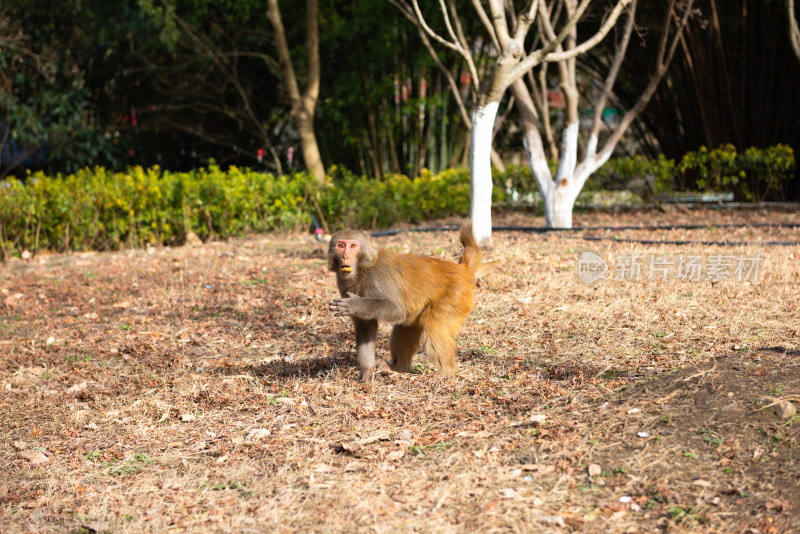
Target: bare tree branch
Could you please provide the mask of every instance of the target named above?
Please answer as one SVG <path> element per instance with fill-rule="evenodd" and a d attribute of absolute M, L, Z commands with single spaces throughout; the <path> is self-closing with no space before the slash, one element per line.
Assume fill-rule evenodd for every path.
<path fill-rule="evenodd" d="M 469 50 L 469 45 L 467 41 L 457 12 L 455 0 L 448 0 L 448 5 L 452 19 L 454 23 L 458 41 L 463 49 Z"/>
<path fill-rule="evenodd" d="M 480 1 L 481 0 L 472 0 L 472 4 L 480 20 L 483 24 L 492 41 L 493 44 L 498 52 L 500 51 L 500 45 L 493 26 Z"/>
<path fill-rule="evenodd" d="M 500 45 L 500 49 L 498 52 L 506 51 L 506 47 L 509 46 L 511 39 L 508 31 L 508 27 L 504 11 L 504 4 L 502 0 L 488 0 L 490 12 L 492 17 L 493 25 L 498 40 Z"/>
<path fill-rule="evenodd" d="M 659 57 L 655 71 L 648 84 L 635 105 L 625 113 L 618 126 L 605 142 L 602 149 L 595 157 L 605 160 L 609 157 L 614 148 L 630 125 L 644 109 L 655 91 L 672 59 L 681 36 L 691 14 L 694 0 L 688 0 L 683 14 L 676 27 L 675 31 L 670 41 L 669 23 L 672 19 L 672 11 L 668 12 L 666 18 L 668 22 L 662 34 L 659 46 Z M 670 9 L 674 9 L 674 0 L 670 4 Z"/>
<path fill-rule="evenodd" d="M 582 43 L 571 50 L 559 53 L 557 52 L 544 52 L 543 57 L 538 59 L 550 62 L 555 62 L 573 58 L 587 51 L 599 43 L 616 23 L 618 18 L 624 9 L 632 0 L 620 0 L 612 10 L 606 20 L 597 33 Z M 582 3 L 574 17 L 580 18 L 586 7 Z M 536 60 L 531 62 L 535 65 Z M 519 67 L 523 67 L 522 63 Z"/>
<path fill-rule="evenodd" d="M 536 19 L 536 14 L 538 10 L 538 5 L 541 0 L 531 0 L 527 9 L 517 16 L 518 23 L 514 33 L 513 39 L 522 45 L 526 36 L 529 31 L 530 27 Z"/>
<path fill-rule="evenodd" d="M 589 143 L 587 147 L 587 155 L 595 154 L 597 138 L 602 124 L 602 117 L 605 106 L 611 93 L 619 71 L 625 56 L 632 32 L 637 5 L 638 0 L 633 0 L 630 6 L 628 17 L 621 40 L 617 45 L 615 55 L 604 83 L 601 94 L 595 105 L 592 127 L 590 134 Z"/>
<path fill-rule="evenodd" d="M 550 120 L 550 113 L 548 96 L 547 77 L 547 70 L 548 64 L 544 63 L 539 72 L 539 90 L 541 94 L 539 101 L 540 103 L 540 110 L 545 138 L 550 151 L 550 158 L 557 161 L 559 155 L 557 144 L 555 143 L 553 129 Z M 535 89 L 535 84 L 531 83 L 532 87 Z"/>
<path fill-rule="evenodd" d="M 572 53 L 572 51 L 562 52 L 565 56 L 560 58 L 554 56 L 554 59 L 550 59 L 550 54 L 559 50 L 562 43 L 571 33 L 580 18 L 588 7 L 591 0 L 583 0 L 557 36 L 554 31 L 544 2 L 540 2 L 540 20 L 550 42 L 540 49 L 535 51 L 523 59 L 511 69 L 506 80 L 508 86 L 524 76 L 524 74 L 543 61 L 561 61 L 576 56 L 581 52 Z M 628 4 L 632 0 L 620 0 L 612 14 L 614 23 L 618 15 L 613 15 L 622 4 Z M 603 34 L 592 46 L 601 40 L 613 25 L 613 21 L 605 30 Z M 596 35 L 589 40 L 595 39 Z"/>
<path fill-rule="evenodd" d="M 790 40 L 796 56 L 800 60 L 800 27 L 798 27 L 798 21 L 795 12 L 794 0 L 787 0 L 787 7 L 789 22 L 789 26 Z"/>
<path fill-rule="evenodd" d="M 463 49 L 463 43 L 461 43 L 456 36 L 453 29 L 447 7 L 444 0 L 439 0 L 440 8 L 443 15 L 443 19 L 445 23 L 448 33 L 454 42 L 459 42 Z M 450 2 L 450 6 L 455 12 L 455 7 L 454 3 Z"/>
<path fill-rule="evenodd" d="M 440 71 L 446 79 L 448 87 L 458 106 L 460 115 L 464 123 L 468 129 L 472 126 L 471 121 L 456 81 L 452 74 L 442 62 L 429 39 L 427 35 L 421 27 L 412 9 L 406 4 L 397 0 L 389 0 L 417 29 L 423 44 L 436 64 Z"/>
<path fill-rule="evenodd" d="M 473 90 L 477 93 L 479 89 L 479 80 L 474 62 L 471 54 L 468 48 L 464 48 L 453 35 L 454 42 L 448 41 L 437 34 L 431 29 L 425 20 L 418 4 L 418 0 L 412 0 L 412 5 L 418 21 L 420 25 L 429 37 L 461 55 L 467 63 L 472 79 Z M 452 27 L 449 21 L 449 16 L 445 8 L 442 0 L 440 0 L 442 10 L 442 14 L 449 29 L 452 35 Z"/>

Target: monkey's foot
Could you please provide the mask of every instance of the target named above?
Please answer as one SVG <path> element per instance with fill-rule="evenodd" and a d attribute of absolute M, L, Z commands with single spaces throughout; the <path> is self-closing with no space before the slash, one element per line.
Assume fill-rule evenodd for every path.
<path fill-rule="evenodd" d="M 380 359 L 377 359 L 376 366 L 371 368 L 364 368 L 360 370 L 359 381 L 364 382 L 371 381 L 374 377 L 375 372 L 379 373 L 388 372 L 392 370 L 388 363 L 384 360 Z"/>
<path fill-rule="evenodd" d="M 371 382 L 374 376 L 375 368 L 366 368 L 360 370 L 359 381 L 362 382 Z"/>

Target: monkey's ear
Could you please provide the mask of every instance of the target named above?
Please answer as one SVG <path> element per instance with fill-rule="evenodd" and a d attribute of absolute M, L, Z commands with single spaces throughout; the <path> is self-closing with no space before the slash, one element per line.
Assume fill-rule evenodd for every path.
<path fill-rule="evenodd" d="M 370 242 L 364 243 L 360 253 L 359 268 L 364 269 L 368 269 L 374 266 L 377 261 L 378 251 L 372 247 Z"/>

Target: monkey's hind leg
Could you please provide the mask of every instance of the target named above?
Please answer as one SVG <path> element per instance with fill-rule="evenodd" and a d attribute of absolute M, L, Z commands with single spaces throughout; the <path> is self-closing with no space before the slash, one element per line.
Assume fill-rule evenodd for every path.
<path fill-rule="evenodd" d="M 425 322 L 424 339 L 424 350 L 437 370 L 445 375 L 454 375 L 457 371 L 457 363 L 455 357 L 455 337 L 463 320 L 459 321 L 448 320 L 444 317 L 439 320 L 435 317 L 431 317 Z"/>
<path fill-rule="evenodd" d="M 411 368 L 411 362 L 419 347 L 422 330 L 419 326 L 413 326 L 396 324 L 393 328 L 390 339 L 390 351 L 392 359 L 389 365 L 392 370 L 400 372 L 410 372 Z"/>

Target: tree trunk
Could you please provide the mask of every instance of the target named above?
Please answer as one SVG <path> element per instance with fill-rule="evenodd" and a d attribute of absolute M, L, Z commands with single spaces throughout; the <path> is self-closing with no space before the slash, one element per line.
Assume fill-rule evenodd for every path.
<path fill-rule="evenodd" d="M 576 159 L 578 140 L 578 122 L 573 122 L 563 133 L 561 152 L 564 156 L 561 161 L 556 179 L 552 179 L 539 132 L 527 113 L 521 113 L 524 131 L 523 140 L 531 171 L 544 200 L 545 226 L 549 228 L 572 228 L 572 213 L 578 196 L 589 176 L 605 163 L 611 154 L 610 150 L 590 154 L 577 166 Z"/>
<path fill-rule="evenodd" d="M 302 105 L 292 111 L 292 116 L 294 120 L 299 134 L 303 159 L 306 167 L 309 173 L 313 174 L 316 179 L 320 183 L 324 181 L 326 175 L 317 142 L 314 127 L 314 104 L 307 105 L 305 98 Z"/>
<path fill-rule="evenodd" d="M 574 187 L 575 182 L 575 177 L 565 177 L 551 189 L 548 195 L 544 197 L 545 213 L 545 223 L 548 228 L 572 228 L 572 214 L 575 202 L 580 191 Z"/>
<path fill-rule="evenodd" d="M 268 0 L 267 17 L 271 22 L 275 35 L 279 62 L 291 103 L 291 114 L 300 136 L 304 162 L 309 173 L 313 174 L 318 182 L 323 183 L 326 177 L 317 142 L 314 127 L 314 111 L 319 92 L 320 78 L 318 19 L 318 0 L 306 0 L 306 41 L 308 68 L 308 79 L 304 93 L 301 95 L 287 41 L 284 27 L 277 0 Z"/>
<path fill-rule="evenodd" d="M 492 225 L 491 220 L 492 186 L 491 161 L 492 139 L 493 128 L 499 105 L 498 101 L 491 101 L 484 105 L 476 105 L 473 112 L 472 119 L 471 141 L 469 162 L 471 179 L 471 203 L 470 210 L 475 238 L 481 247 L 492 247 Z"/>

